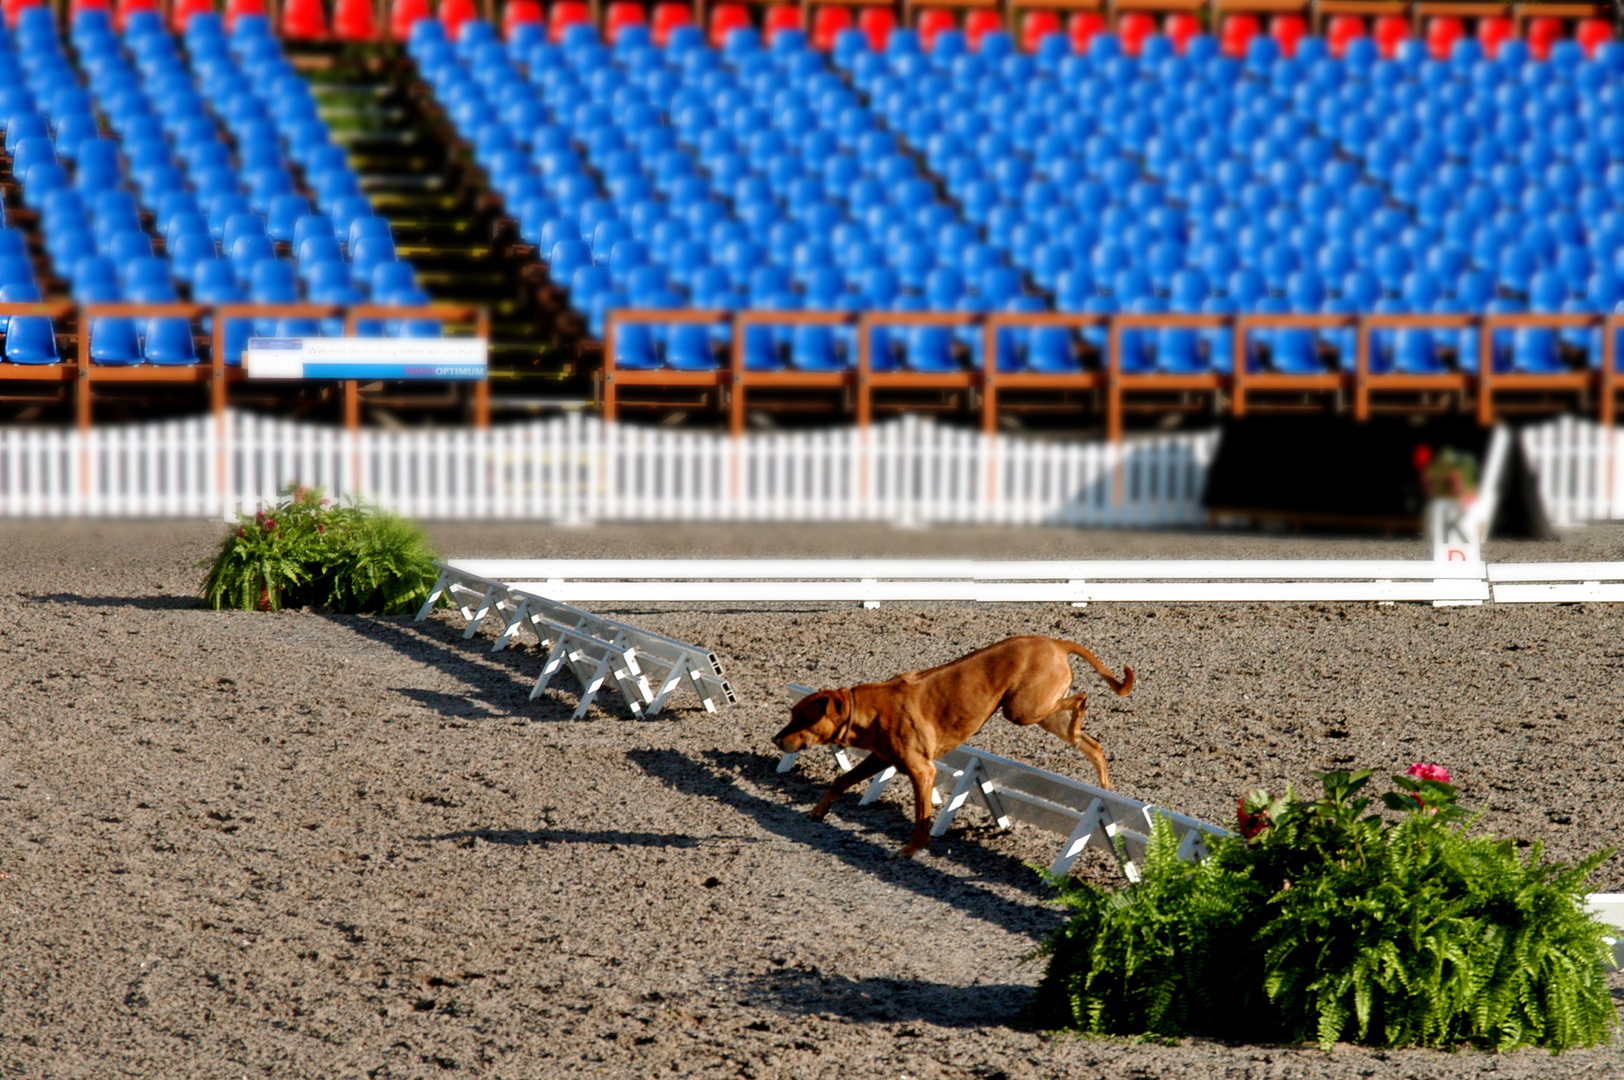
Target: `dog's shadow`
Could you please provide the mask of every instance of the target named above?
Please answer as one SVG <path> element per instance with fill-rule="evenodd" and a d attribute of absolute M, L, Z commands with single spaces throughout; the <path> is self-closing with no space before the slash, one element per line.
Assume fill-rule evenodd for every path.
<path fill-rule="evenodd" d="M 823 852 L 892 884 L 957 908 L 966 915 L 1035 940 L 1048 936 L 1063 919 L 1053 902 L 1054 892 L 1035 871 L 1017 858 L 992 850 L 961 831 L 933 843 L 929 857 L 906 860 L 891 858 L 902 844 L 895 805 L 882 802 L 860 807 L 855 792 L 842 799 L 824 822 L 811 821 L 805 812 L 811 801 L 781 802 L 755 793 L 750 788 L 789 784 L 815 791 L 819 786 L 801 776 L 775 774 L 775 760 L 757 753 L 709 751 L 695 757 L 673 749 L 630 750 L 628 761 L 686 796 L 715 799 L 746 815 L 769 833 Z M 965 872 L 958 873 L 934 864 L 949 860 Z M 834 819 L 851 823 L 858 828 L 832 827 Z M 1024 894 L 1026 901 L 1008 896 L 1010 892 Z M 997 891 L 984 886 L 996 883 Z"/>

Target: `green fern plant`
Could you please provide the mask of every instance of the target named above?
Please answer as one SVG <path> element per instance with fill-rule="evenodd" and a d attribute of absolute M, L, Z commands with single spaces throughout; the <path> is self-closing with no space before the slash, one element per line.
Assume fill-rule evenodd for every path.
<path fill-rule="evenodd" d="M 1214 840 L 1211 857 L 1198 867 L 1178 862 L 1171 832 L 1161 825 L 1153 832 L 1141 882 L 1114 895 L 1084 886 L 1065 886 L 1061 900 L 1076 913 L 1039 952 L 1050 959 L 1033 1011 L 1044 1024 L 1101 1033 L 1170 1036 L 1195 1032 L 1254 1041 L 1358 1042 L 1381 1047 L 1470 1045 L 1497 1050 L 1536 1045 L 1554 1050 L 1594 1044 L 1608 1038 L 1617 1021 L 1603 973 L 1611 961 L 1603 926 L 1583 910 L 1584 884 L 1608 852 L 1569 865 L 1546 861 L 1537 845 L 1524 857 L 1510 841 L 1475 834 L 1441 769 L 1397 778 L 1380 805 L 1401 815 L 1386 821 L 1362 792 L 1372 772 L 1318 774 L 1324 794 L 1314 801 L 1252 793 L 1242 800 L 1240 821 L 1253 836 Z"/>
<path fill-rule="evenodd" d="M 273 508 L 239 519 L 210 566 L 201 590 L 205 604 L 213 608 L 268 609 L 307 606 L 347 613 L 401 614 L 415 611 L 426 599 L 436 578 L 435 556 L 420 528 L 394 515 L 357 504 L 339 506 L 324 498 L 320 489 L 298 488 L 284 492 L 287 497 Z"/>

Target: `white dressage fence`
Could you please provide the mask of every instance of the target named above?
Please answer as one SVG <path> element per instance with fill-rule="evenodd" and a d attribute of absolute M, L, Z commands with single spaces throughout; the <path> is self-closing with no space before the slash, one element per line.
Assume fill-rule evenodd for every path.
<path fill-rule="evenodd" d="M 714 652 L 622 622 L 597 615 L 505 583 L 461 572 L 442 564 L 442 572 L 416 619 L 425 620 L 445 594 L 467 622 L 464 638 L 471 638 L 491 614 L 503 619 L 503 629 L 491 651 L 504 650 L 524 628 L 533 633 L 547 654 L 529 695 L 531 701 L 541 696 L 561 670 L 568 667 L 582 688 L 573 719 L 582 719 L 605 686 L 617 691 L 632 715 L 649 720 L 664 710 L 674 693 L 685 687 L 692 689 L 707 712 L 737 699 Z"/>
<path fill-rule="evenodd" d="M 434 520 L 663 521 L 694 520 L 1043 524 L 1100 527 L 1189 527 L 1203 522 L 1201 499 L 1218 438 L 1217 432 L 1162 435 L 1119 444 L 1051 441 L 954 429 L 911 416 L 869 427 L 791 433 L 753 432 L 734 440 L 726 435 L 610 424 L 576 414 L 479 430 L 347 431 L 231 411 L 218 426 L 212 417 L 69 430 L 0 427 L 0 517 L 226 517 L 270 505 L 290 485 L 321 486 L 337 497 L 355 496 L 407 516 Z M 1549 517 L 1558 524 L 1624 518 L 1624 476 L 1617 433 L 1587 421 L 1567 418 L 1525 429 L 1522 436 Z"/>

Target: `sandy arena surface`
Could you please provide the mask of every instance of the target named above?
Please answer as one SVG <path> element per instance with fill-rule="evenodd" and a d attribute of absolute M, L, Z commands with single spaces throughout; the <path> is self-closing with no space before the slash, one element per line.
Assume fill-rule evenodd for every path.
<path fill-rule="evenodd" d="M 688 700 L 657 722 L 633 721 L 615 706 L 572 723 L 573 692 L 526 701 L 538 654 L 460 640 L 460 621 L 207 612 L 194 599 L 220 524 L 0 523 L 0 1077 L 739 1077 L 1014 1078 L 1624 1077 L 1624 1044 L 1562 1055 L 1407 1052 L 1083 1040 L 1028 1031 L 1018 1016 L 1041 970 L 1021 961 L 1061 918 L 1031 864 L 1047 864 L 1058 840 L 1025 827 L 999 834 L 975 811 L 912 863 L 887 859 L 907 836 L 905 790 L 863 809 L 851 794 L 820 824 L 804 817 L 834 769 L 823 755 L 780 777 L 769 738 L 785 720 L 788 681 L 841 686 L 943 661 L 1015 632 L 1073 637 L 1140 679 L 1127 699 L 1093 693 L 1088 728 L 1105 743 L 1119 789 L 1218 823 L 1231 822 L 1237 793 L 1252 785 L 1311 784 L 1312 769 L 1445 762 L 1491 827 L 1571 859 L 1624 837 L 1619 735 L 1624 706 L 1624 605 L 1442 609 L 1413 605 L 889 605 L 875 612 L 837 605 L 757 612 L 675 605 L 621 609 L 631 622 L 710 646 L 722 657 L 741 703 L 709 716 Z M 433 529 L 442 550 L 454 556 L 991 555 L 1002 557 L 1419 557 L 1421 542 L 1058 531 L 669 527 L 567 530 L 517 526 Z M 1053 737 L 993 719 L 976 744 L 1086 780 L 1092 768 Z M 1624 529 L 1595 527 L 1550 543 L 1492 543 L 1491 559 L 1624 559 Z M 1624 857 L 1601 870 L 1595 889 L 1624 889 Z"/>

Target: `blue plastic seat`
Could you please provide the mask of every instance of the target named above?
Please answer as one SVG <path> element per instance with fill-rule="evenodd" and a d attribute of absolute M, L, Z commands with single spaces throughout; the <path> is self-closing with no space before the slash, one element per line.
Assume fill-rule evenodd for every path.
<path fill-rule="evenodd" d="M 301 195 L 289 193 L 279 196 L 271 201 L 265 230 L 275 241 L 291 244 L 294 239 L 294 230 L 300 219 L 312 212 L 309 201 Z"/>
<path fill-rule="evenodd" d="M 231 262 L 237 274 L 239 284 L 246 289 L 254 266 L 261 262 L 275 258 L 274 244 L 267 235 L 240 235 L 231 246 L 228 253 Z"/>
<path fill-rule="evenodd" d="M 1544 374 L 1564 371 L 1568 368 L 1560 356 L 1558 335 L 1554 329 L 1547 327 L 1530 327 L 1516 330 L 1512 347 L 1511 368 L 1517 373 Z M 1529 311 L 1534 312 L 1560 312 L 1567 296 L 1566 283 L 1559 274 L 1551 271 L 1542 271 L 1535 274 L 1530 285 Z"/>
<path fill-rule="evenodd" d="M 343 253 L 337 240 L 331 236 L 311 235 L 298 245 L 295 253 L 300 274 L 308 280 L 320 266 L 336 264 L 342 267 L 342 271 L 347 277 L 348 269 L 344 264 Z"/>
<path fill-rule="evenodd" d="M 4 357 L 8 362 L 31 365 L 54 364 L 60 360 L 52 321 L 47 316 L 14 316 L 7 319 L 4 328 Z M 19 285 L 0 286 L 0 302 L 11 303 L 27 302 Z M 39 296 L 35 289 L 32 299 L 38 302 Z"/>
<path fill-rule="evenodd" d="M 186 319 L 173 317 L 156 317 L 146 321 L 143 346 L 143 356 L 147 363 L 162 366 L 182 366 L 195 364 L 198 360 L 191 325 Z"/>
<path fill-rule="evenodd" d="M 396 261 L 397 255 L 393 240 L 385 237 L 377 236 L 370 236 L 359 239 L 351 250 L 351 266 L 352 282 L 359 288 L 367 287 L 377 266 L 382 263 Z"/>

